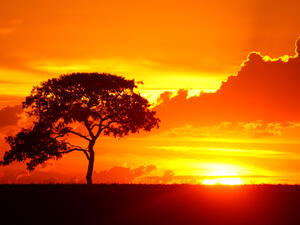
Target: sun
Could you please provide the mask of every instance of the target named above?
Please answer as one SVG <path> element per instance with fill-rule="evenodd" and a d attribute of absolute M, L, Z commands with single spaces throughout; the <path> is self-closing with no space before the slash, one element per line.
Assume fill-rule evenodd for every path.
<path fill-rule="evenodd" d="M 242 183 L 242 182 L 241 178 L 237 177 L 237 175 L 235 172 L 228 170 L 219 170 L 208 173 L 208 176 L 211 177 L 203 180 L 202 184 L 207 185 L 241 185 Z"/>

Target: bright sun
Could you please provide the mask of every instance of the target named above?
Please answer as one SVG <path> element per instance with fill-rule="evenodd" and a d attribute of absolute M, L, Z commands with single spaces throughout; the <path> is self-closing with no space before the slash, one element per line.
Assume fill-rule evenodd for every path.
<path fill-rule="evenodd" d="M 218 170 L 209 173 L 208 176 L 212 177 L 210 178 L 204 179 L 202 183 L 202 184 L 207 185 L 219 185 L 217 184 L 226 185 L 240 185 L 242 184 L 242 180 L 239 178 L 235 172 L 227 170 Z"/>

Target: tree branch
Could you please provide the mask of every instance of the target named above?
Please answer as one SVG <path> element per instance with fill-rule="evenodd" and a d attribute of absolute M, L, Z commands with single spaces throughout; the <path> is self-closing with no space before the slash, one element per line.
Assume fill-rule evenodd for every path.
<path fill-rule="evenodd" d="M 89 154 L 88 150 L 84 149 L 79 146 L 76 146 L 69 143 L 66 143 L 72 146 L 73 147 L 75 148 L 65 151 L 60 153 L 66 154 L 64 153 L 69 153 L 74 151 L 78 151 L 83 152 L 88 160 L 90 160 Z"/>
<path fill-rule="evenodd" d="M 91 126 L 91 130 L 93 130 L 96 126 L 100 126 L 100 125 L 96 123 L 97 124 L 95 124 Z"/>
<path fill-rule="evenodd" d="M 62 137 L 63 137 L 68 133 L 64 133 L 60 134 L 53 138 L 56 139 Z"/>
<path fill-rule="evenodd" d="M 103 129 L 107 129 L 112 123 L 117 123 L 121 121 L 112 120 L 110 121 L 105 125 Z"/>
<path fill-rule="evenodd" d="M 89 153 L 85 151 L 84 152 L 84 153 L 88 160 L 90 160 Z"/>
<path fill-rule="evenodd" d="M 73 148 L 79 148 L 77 149 L 87 150 L 85 149 L 80 146 L 72 145 L 72 144 L 68 142 L 64 142 L 69 145 Z"/>
<path fill-rule="evenodd" d="M 91 138 L 94 139 L 95 137 L 95 136 L 92 131 L 91 127 L 89 125 L 88 121 L 86 120 L 85 119 L 84 123 L 88 131 Z"/>
<path fill-rule="evenodd" d="M 102 131 L 108 128 L 109 128 L 109 126 L 113 123 L 118 123 L 121 121 L 113 120 L 109 121 L 106 125 L 102 127 L 102 122 L 105 122 L 103 121 L 105 120 L 101 121 L 100 125 L 99 123 L 99 128 L 97 133 L 95 137 L 98 138 Z"/>
<path fill-rule="evenodd" d="M 81 148 L 74 148 L 66 151 L 60 152 L 64 154 L 66 153 L 69 153 L 75 151 L 87 152 L 89 151 Z"/>
<path fill-rule="evenodd" d="M 102 130 L 102 126 L 103 122 L 107 119 L 102 119 L 98 125 L 99 127 L 97 132 L 95 136 L 96 138 L 97 139 L 100 135 Z"/>
<path fill-rule="evenodd" d="M 56 139 L 62 137 L 64 137 L 66 134 L 71 133 L 83 138 L 88 141 L 91 141 L 91 139 L 77 132 L 70 130 L 66 129 L 65 131 L 64 129 L 62 133 L 56 133 L 59 134 L 55 137 L 53 138 Z"/>
<path fill-rule="evenodd" d="M 91 139 L 81 134 L 71 130 L 66 132 L 67 133 L 71 133 L 83 138 L 87 140 L 87 141 L 91 141 Z"/>
<path fill-rule="evenodd" d="M 94 124 L 91 129 L 95 128 L 97 126 L 99 127 L 97 132 L 95 136 L 96 140 L 100 135 L 101 133 L 104 128 L 102 126 L 104 122 L 105 121 L 109 119 L 109 117 L 107 116 L 103 118 L 101 116 L 100 119 L 101 117 L 99 124 Z"/>

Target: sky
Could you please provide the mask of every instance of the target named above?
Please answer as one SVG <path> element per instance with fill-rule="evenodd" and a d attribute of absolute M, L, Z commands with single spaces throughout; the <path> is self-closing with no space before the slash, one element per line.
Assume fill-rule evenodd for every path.
<path fill-rule="evenodd" d="M 48 1 L 16 1 L 1 2 L 0 14 L 0 157 L 8 147 L 4 140 L 5 136 L 12 134 L 27 122 L 20 105 L 34 85 L 53 77 L 74 72 L 107 72 L 144 82 L 137 90 L 153 104 L 153 108 L 162 121 L 159 129 L 146 134 L 132 135 L 122 139 L 102 137 L 96 145 L 95 182 L 150 183 L 202 183 L 218 171 L 229 171 L 230 176 L 241 179 L 242 183 L 300 183 L 300 112 L 299 103 L 300 65 L 296 41 L 300 36 L 299 0 L 278 1 L 259 0 L 199 1 L 101 1 L 97 0 L 76 1 Z M 0 168 L 0 183 L 53 182 L 82 182 L 88 162 L 81 153 L 72 153 L 57 161 L 51 160 L 31 173 L 26 172 L 24 165 L 17 163 L 11 166 Z"/>

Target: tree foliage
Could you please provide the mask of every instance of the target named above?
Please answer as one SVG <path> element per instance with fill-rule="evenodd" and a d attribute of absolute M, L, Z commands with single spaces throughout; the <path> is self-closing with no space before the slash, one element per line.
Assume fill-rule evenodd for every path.
<path fill-rule="evenodd" d="M 155 117 L 155 112 L 151 110 L 149 102 L 139 94 L 134 92 L 136 85 L 134 80 L 128 80 L 122 77 L 110 74 L 88 73 L 76 73 L 68 75 L 63 75 L 58 78 L 50 79 L 33 88 L 30 94 L 23 103 L 23 108 L 34 120 L 32 128 L 22 129 L 19 133 L 14 136 L 10 136 L 6 139 L 11 149 L 5 153 L 2 164 L 7 165 L 14 161 L 27 161 L 27 169 L 32 170 L 38 165 L 51 158 L 60 158 L 63 154 L 75 151 L 82 151 L 91 163 L 91 158 L 94 158 L 94 152 L 93 148 L 97 139 L 101 135 L 120 137 L 143 130 L 148 131 L 155 127 L 158 127 L 159 119 Z M 87 147 L 77 146 L 72 145 L 68 140 L 70 135 L 74 135 L 80 137 L 88 143 Z M 80 126 L 85 128 L 85 132 L 78 130 L 74 124 L 80 124 Z"/>

